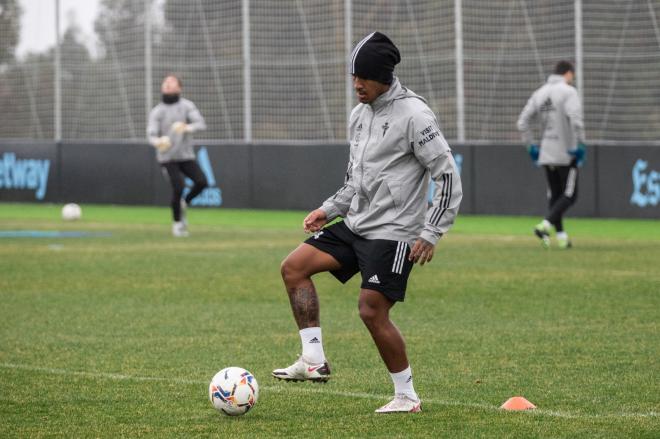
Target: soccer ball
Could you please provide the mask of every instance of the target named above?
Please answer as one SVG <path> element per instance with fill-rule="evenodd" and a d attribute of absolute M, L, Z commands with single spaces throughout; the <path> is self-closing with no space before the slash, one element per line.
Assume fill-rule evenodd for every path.
<path fill-rule="evenodd" d="M 209 396 L 211 403 L 216 409 L 229 416 L 239 416 L 248 412 L 257 403 L 259 392 L 259 388 L 256 378 L 248 371 L 239 367 L 228 367 L 218 372 L 212 379 L 209 386 Z"/>
<path fill-rule="evenodd" d="M 74 203 L 69 203 L 64 205 L 61 212 L 63 220 L 68 221 L 72 221 L 80 219 L 82 215 L 82 211 L 79 205 Z"/>

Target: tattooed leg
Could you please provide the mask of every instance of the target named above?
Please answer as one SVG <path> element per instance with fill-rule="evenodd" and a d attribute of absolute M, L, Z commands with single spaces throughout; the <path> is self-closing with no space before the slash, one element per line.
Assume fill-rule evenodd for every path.
<path fill-rule="evenodd" d="M 299 328 L 300 329 L 311 327 L 320 327 L 319 310 L 319 300 L 313 283 L 310 278 L 305 280 L 297 287 L 287 288 L 290 302 L 294 317 Z"/>
<path fill-rule="evenodd" d="M 331 256 L 308 244 L 301 244 L 282 262 L 281 273 L 289 298 L 294 317 L 299 329 L 320 326 L 319 311 L 319 300 L 311 276 L 319 272 L 337 270 L 342 266 Z"/>

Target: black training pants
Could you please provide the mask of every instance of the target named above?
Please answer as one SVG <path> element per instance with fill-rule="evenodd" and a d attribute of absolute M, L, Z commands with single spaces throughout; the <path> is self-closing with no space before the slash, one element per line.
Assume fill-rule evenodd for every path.
<path fill-rule="evenodd" d="M 546 174 L 548 185 L 549 213 L 546 218 L 555 228 L 557 232 L 562 232 L 563 228 L 562 217 L 571 205 L 573 205 L 577 198 L 578 178 L 578 170 L 575 165 L 563 166 L 557 166 L 545 165 Z"/>
<path fill-rule="evenodd" d="M 172 187 L 172 192 L 171 205 L 174 221 L 177 222 L 181 220 L 181 203 L 180 203 L 185 186 L 185 177 L 190 178 L 193 182 L 193 187 L 185 198 L 187 205 L 208 186 L 207 180 L 203 172 L 197 162 L 193 160 L 187 161 L 176 161 L 163 163 L 161 164 L 165 174 L 169 180 Z"/>

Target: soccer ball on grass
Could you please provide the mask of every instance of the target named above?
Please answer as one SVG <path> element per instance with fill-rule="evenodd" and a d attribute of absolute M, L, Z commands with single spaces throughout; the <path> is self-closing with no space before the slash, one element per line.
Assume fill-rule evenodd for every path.
<path fill-rule="evenodd" d="M 256 378 L 248 371 L 239 367 L 228 367 L 218 372 L 212 379 L 209 386 L 209 397 L 212 404 L 217 410 L 229 416 L 239 416 L 248 412 L 257 403 L 259 392 L 259 388 Z"/>
<path fill-rule="evenodd" d="M 80 219 L 82 215 L 81 207 L 77 204 L 73 203 L 68 203 L 63 206 L 61 213 L 63 220 L 68 221 L 74 221 Z"/>

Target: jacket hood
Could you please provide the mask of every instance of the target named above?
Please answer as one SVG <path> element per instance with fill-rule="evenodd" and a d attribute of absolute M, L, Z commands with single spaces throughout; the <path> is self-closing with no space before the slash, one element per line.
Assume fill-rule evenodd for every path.
<path fill-rule="evenodd" d="M 548 77 L 547 82 L 549 84 L 551 84 L 560 82 L 564 81 L 564 77 L 562 75 L 552 74 Z"/>
<path fill-rule="evenodd" d="M 389 90 L 378 97 L 370 104 L 373 110 L 375 111 L 383 107 L 396 100 L 410 98 L 415 98 L 419 99 L 426 104 L 426 100 L 405 87 L 403 87 L 397 77 L 395 76 Z"/>

